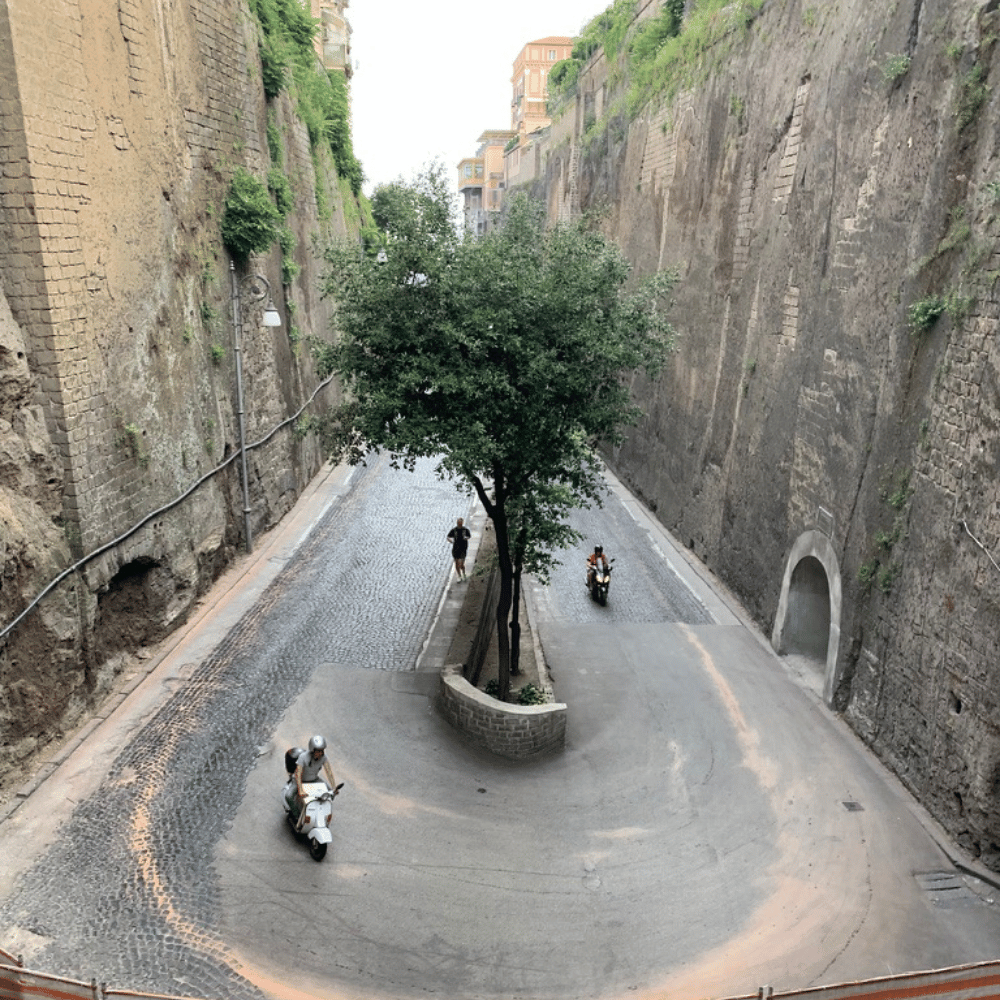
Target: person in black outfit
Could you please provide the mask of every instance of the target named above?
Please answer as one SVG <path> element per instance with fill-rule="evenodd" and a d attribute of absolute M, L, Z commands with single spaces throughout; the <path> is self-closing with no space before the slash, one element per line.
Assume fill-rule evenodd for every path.
<path fill-rule="evenodd" d="M 464 582 L 467 578 L 465 571 L 465 560 L 471 532 L 464 525 L 463 518 L 458 518 L 455 527 L 450 530 L 447 537 L 452 546 L 452 556 L 454 560 L 455 569 L 459 580 Z"/>

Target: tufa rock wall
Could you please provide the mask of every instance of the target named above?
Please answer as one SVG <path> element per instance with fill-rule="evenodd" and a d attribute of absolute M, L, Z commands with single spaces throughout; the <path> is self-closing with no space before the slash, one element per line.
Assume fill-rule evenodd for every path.
<path fill-rule="evenodd" d="M 281 165 L 295 192 L 295 207 L 286 220 L 296 239 L 297 281 L 283 288 L 280 251 L 249 261 L 246 271 L 266 277 L 282 316 L 282 328 L 261 326 L 261 302 L 242 302 L 246 440 L 252 444 L 298 410 L 317 386 L 306 344 L 310 336 L 327 336 L 330 314 L 318 297 L 319 264 L 312 245 L 346 233 L 359 210 L 345 198 L 327 152 L 314 154 L 286 92 L 266 105 L 261 85 L 255 20 L 240 0 L 115 0 L 13 0 L 0 6 L 0 516 L 0 629 L 8 624 L 65 567 L 122 536 L 239 450 L 230 269 L 218 232 L 226 190 L 237 165 L 264 179 L 272 164 L 267 134 L 280 137 Z M 17 767 L 43 741 L 74 723 L 100 699 L 134 652 L 176 628 L 221 570 L 244 547 L 239 462 L 234 463 L 65 580 L 0 644 L 0 772 Z M 279 520 L 323 461 L 317 441 L 288 427 L 248 454 L 251 519 L 255 533 Z M 330 210 L 317 210 L 317 189 Z M 316 405 L 331 402 L 328 388 Z"/>
<path fill-rule="evenodd" d="M 610 113 L 618 92 L 603 56 L 590 63 L 567 110 L 549 132 L 543 194 L 553 218 L 601 208 L 604 228 L 619 241 L 640 273 L 675 265 L 682 277 L 673 314 L 681 341 L 668 370 L 655 384 L 634 381 L 644 418 L 608 460 L 669 528 L 737 593 L 782 652 L 807 656 L 827 697 L 969 853 L 1000 870 L 1000 512 L 1000 285 L 1000 148 L 996 0 L 910 0 L 888 6 L 852 0 L 829 6 L 770 0 L 751 18 L 735 3 L 729 32 L 704 57 L 702 82 L 628 120 Z M 924 331 L 910 327 L 911 306 L 950 306 Z"/>

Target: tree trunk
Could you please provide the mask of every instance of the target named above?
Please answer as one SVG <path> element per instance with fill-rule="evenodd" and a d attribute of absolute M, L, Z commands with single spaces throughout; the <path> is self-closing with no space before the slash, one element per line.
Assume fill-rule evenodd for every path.
<path fill-rule="evenodd" d="M 494 525 L 500 581 L 500 589 L 496 611 L 498 656 L 498 700 L 507 701 L 510 689 L 510 639 L 508 631 L 508 621 L 511 607 L 513 571 L 505 506 L 504 480 L 502 474 L 495 470 L 493 487 L 495 496 L 491 501 L 481 480 L 475 476 L 468 477 L 474 486 L 486 513 Z"/>
<path fill-rule="evenodd" d="M 519 622 L 519 617 L 521 586 L 521 569 L 519 565 L 514 567 L 513 578 L 512 601 L 510 632 L 510 674 L 515 676 L 520 674 L 519 664 L 520 652 L 520 638 L 521 628 Z"/>
<path fill-rule="evenodd" d="M 512 675 L 519 675 L 520 645 L 521 628 L 519 621 L 523 560 L 527 538 L 527 528 L 523 523 L 517 537 L 513 562 L 513 583 L 511 625 L 511 640 L 510 671 Z"/>
<path fill-rule="evenodd" d="M 500 589 L 496 611 L 498 652 L 498 698 L 503 701 L 507 700 L 510 688 L 510 645 L 508 625 L 512 599 L 512 580 L 513 574 L 508 542 L 506 519 L 497 506 L 497 515 L 494 519 L 500 575 Z"/>

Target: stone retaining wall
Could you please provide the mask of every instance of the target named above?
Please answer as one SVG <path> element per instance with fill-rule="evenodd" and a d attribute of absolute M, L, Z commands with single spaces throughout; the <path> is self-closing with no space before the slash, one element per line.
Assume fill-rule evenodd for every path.
<path fill-rule="evenodd" d="M 514 705 L 498 701 L 474 687 L 463 677 L 461 665 L 448 665 L 442 670 L 437 707 L 452 725 L 489 751 L 507 759 L 516 760 L 530 758 L 564 746 L 568 706 L 559 703 L 531 706 Z"/>

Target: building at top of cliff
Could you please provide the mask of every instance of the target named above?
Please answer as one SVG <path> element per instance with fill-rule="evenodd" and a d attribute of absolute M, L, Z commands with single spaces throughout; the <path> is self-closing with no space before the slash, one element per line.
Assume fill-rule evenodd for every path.
<path fill-rule="evenodd" d="M 350 42 L 351 28 L 344 12 L 349 5 L 349 0 L 309 0 L 312 17 L 320 22 L 320 29 L 315 38 L 316 50 L 326 69 L 343 72 L 348 79 L 352 74 L 350 59 Z"/>
<path fill-rule="evenodd" d="M 526 44 L 514 59 L 512 77 L 511 128 L 507 130 L 485 130 L 478 139 L 480 145 L 475 157 L 463 159 L 458 165 L 458 189 L 463 198 L 463 208 L 466 231 L 481 233 L 488 229 L 490 216 L 501 211 L 504 190 L 512 183 L 523 182 L 531 177 L 523 176 L 522 155 L 533 143 L 532 135 L 547 127 L 551 122 L 547 114 L 548 76 L 553 64 L 571 56 L 573 39 L 562 36 L 549 36 Z"/>
<path fill-rule="evenodd" d="M 514 61 L 512 77 L 511 129 L 516 133 L 517 141 L 509 143 L 505 153 L 505 187 L 532 180 L 535 164 L 530 152 L 539 133 L 552 123 L 548 113 L 548 75 L 554 64 L 572 55 L 573 39 L 561 36 L 551 36 L 526 43 Z"/>
<path fill-rule="evenodd" d="M 571 56 L 573 41 L 571 37 L 551 36 L 527 43 L 514 60 L 512 76 L 511 129 L 516 132 L 521 141 L 533 132 L 550 124 L 550 119 L 547 112 L 547 90 L 548 74 L 555 63 Z"/>
<path fill-rule="evenodd" d="M 509 130 L 485 130 L 479 138 L 479 146 L 475 156 L 463 159 L 458 166 L 458 190 L 463 199 L 463 212 L 465 231 L 480 234 L 488 230 L 491 215 L 500 211 L 504 187 L 504 150 L 506 145 L 516 138 L 516 133 Z"/>

